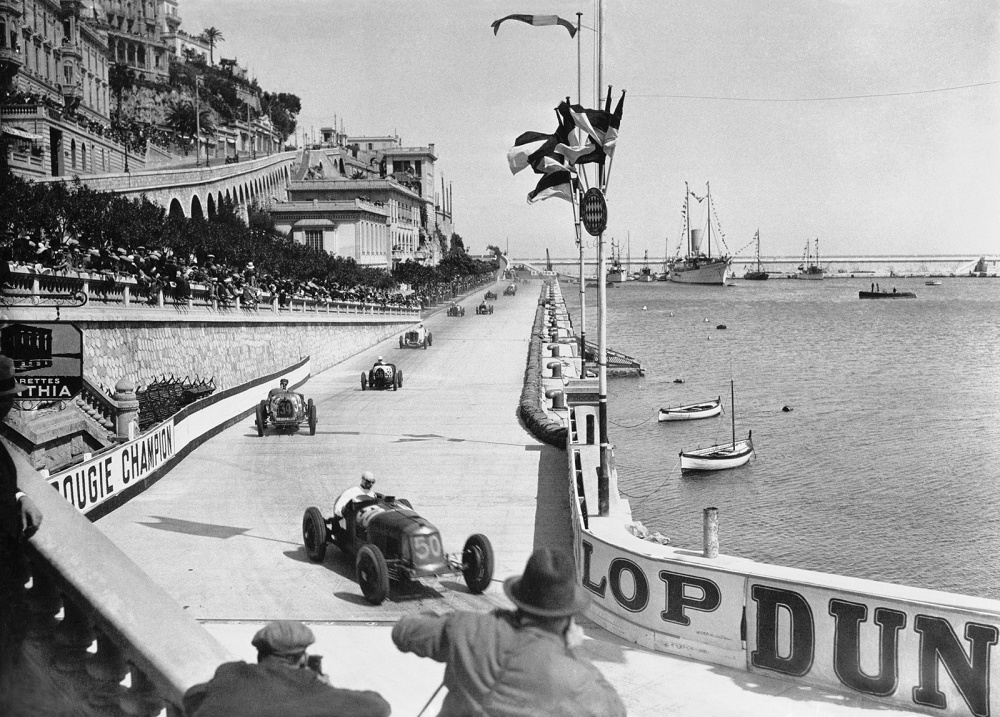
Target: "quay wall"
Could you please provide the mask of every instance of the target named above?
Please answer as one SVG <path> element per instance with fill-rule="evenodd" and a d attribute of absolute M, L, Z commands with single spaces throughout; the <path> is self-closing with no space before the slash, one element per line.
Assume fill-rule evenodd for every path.
<path fill-rule="evenodd" d="M 597 434 L 598 398 L 594 379 L 564 377 L 560 379 L 567 406 L 564 412 L 540 398 L 551 420 L 567 428 L 565 451 L 578 577 L 593 599 L 586 615 L 608 631 L 647 648 L 783 680 L 819 696 L 835 699 L 838 692 L 864 695 L 886 706 L 940 715 L 987 715 L 1000 713 L 1000 662 L 996 655 L 1000 641 L 1000 601 L 761 563 L 711 550 L 710 539 L 701 550 L 677 548 L 651 540 L 632 519 L 629 503 L 618 494 L 618 476 L 612 448 L 608 456 L 610 498 L 608 515 L 599 515 L 597 496 L 601 456 Z M 558 282 L 544 286 L 542 300 L 562 305 Z M 563 329 L 568 323 L 553 318 L 549 324 L 560 329 L 558 340 L 570 347 L 573 340 Z M 706 509 L 704 516 L 706 539 L 712 534 L 711 513 Z M 542 368 L 542 385 L 552 385 L 551 367 Z"/>

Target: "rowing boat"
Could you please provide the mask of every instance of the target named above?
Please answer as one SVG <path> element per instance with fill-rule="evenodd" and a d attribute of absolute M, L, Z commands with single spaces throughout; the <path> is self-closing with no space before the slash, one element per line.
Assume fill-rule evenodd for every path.
<path fill-rule="evenodd" d="M 660 408 L 658 412 L 658 422 L 689 420 L 719 416 L 722 410 L 721 397 L 710 401 L 673 407 Z"/>

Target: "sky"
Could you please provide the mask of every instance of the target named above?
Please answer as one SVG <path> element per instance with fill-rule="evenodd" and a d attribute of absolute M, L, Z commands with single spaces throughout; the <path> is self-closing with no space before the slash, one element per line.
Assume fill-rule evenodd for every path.
<path fill-rule="evenodd" d="M 619 139 L 607 186 L 609 214 L 607 234 L 634 261 L 678 252 L 686 181 L 701 196 L 709 182 L 726 250 L 750 258 L 758 229 L 762 256 L 802 256 L 807 241 L 820 240 L 821 256 L 950 255 L 1000 255 L 1000 5 L 994 0 L 735 0 L 604 0 L 603 84 L 627 91 Z M 290 92 L 301 97 L 300 131 L 341 124 L 349 135 L 399 135 L 404 146 L 435 145 L 438 173 L 452 189 L 455 228 L 471 252 L 493 244 L 521 258 L 576 256 L 572 206 L 559 198 L 526 204 L 537 178 L 526 171 L 512 176 L 505 155 L 521 132 L 556 130 L 555 106 L 566 96 L 577 102 L 577 43 L 564 28 L 505 22 L 495 36 L 490 23 L 509 14 L 555 14 L 574 22 L 581 11 L 582 104 L 595 107 L 597 1 L 541 0 L 180 0 L 181 29 L 194 35 L 213 25 L 224 34 L 215 57 L 236 58 L 267 91 Z"/>

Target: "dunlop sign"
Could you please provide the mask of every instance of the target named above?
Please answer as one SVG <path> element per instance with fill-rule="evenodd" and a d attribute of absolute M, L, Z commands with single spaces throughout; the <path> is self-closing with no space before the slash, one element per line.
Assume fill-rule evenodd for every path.
<path fill-rule="evenodd" d="M 147 477 L 175 454 L 173 421 L 169 420 L 137 439 L 83 463 L 73 468 L 50 477 L 48 483 L 84 514 L 123 490 Z"/>
<path fill-rule="evenodd" d="M 611 616 L 616 623 L 647 631 L 657 649 L 783 679 L 855 692 L 899 706 L 946 715 L 970 715 L 981 717 L 1000 714 L 1000 699 L 996 687 L 1000 663 L 1000 618 L 985 605 L 929 601 L 927 591 L 914 591 L 912 599 L 899 587 L 865 580 L 866 592 L 858 592 L 861 581 L 844 581 L 844 587 L 770 577 L 655 560 L 583 535 L 581 540 L 582 584 L 593 596 L 592 608 Z"/>

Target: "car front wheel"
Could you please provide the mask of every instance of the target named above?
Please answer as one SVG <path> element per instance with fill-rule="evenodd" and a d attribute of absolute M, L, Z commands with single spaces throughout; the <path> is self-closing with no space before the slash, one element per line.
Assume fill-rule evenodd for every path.
<path fill-rule="evenodd" d="M 309 507 L 305 512 L 302 525 L 303 542 L 309 559 L 315 562 L 322 562 L 325 556 L 327 539 L 327 532 L 325 522 L 319 509 L 315 507 Z"/>
<path fill-rule="evenodd" d="M 316 408 L 313 399 L 309 399 L 307 404 L 308 420 L 310 435 L 315 435 L 317 422 L 317 417 Z"/>
<path fill-rule="evenodd" d="M 480 594 L 488 587 L 492 579 L 494 570 L 494 556 L 491 544 L 487 537 L 482 534 L 472 534 L 466 542 L 463 551 L 463 576 L 467 586 L 472 594 Z"/>
<path fill-rule="evenodd" d="M 381 604 L 388 595 L 389 587 L 389 578 L 387 564 L 380 550 L 375 545 L 365 545 L 359 550 L 356 561 L 356 574 L 359 585 L 366 600 L 375 605 Z"/>
<path fill-rule="evenodd" d="M 362 391 L 368 390 L 367 389 L 367 378 L 366 374 L 362 371 L 361 378 L 361 385 Z"/>
<path fill-rule="evenodd" d="M 261 437 L 264 435 L 264 429 L 266 417 L 265 401 L 261 401 L 256 408 L 256 420 L 255 420 L 258 436 Z"/>

